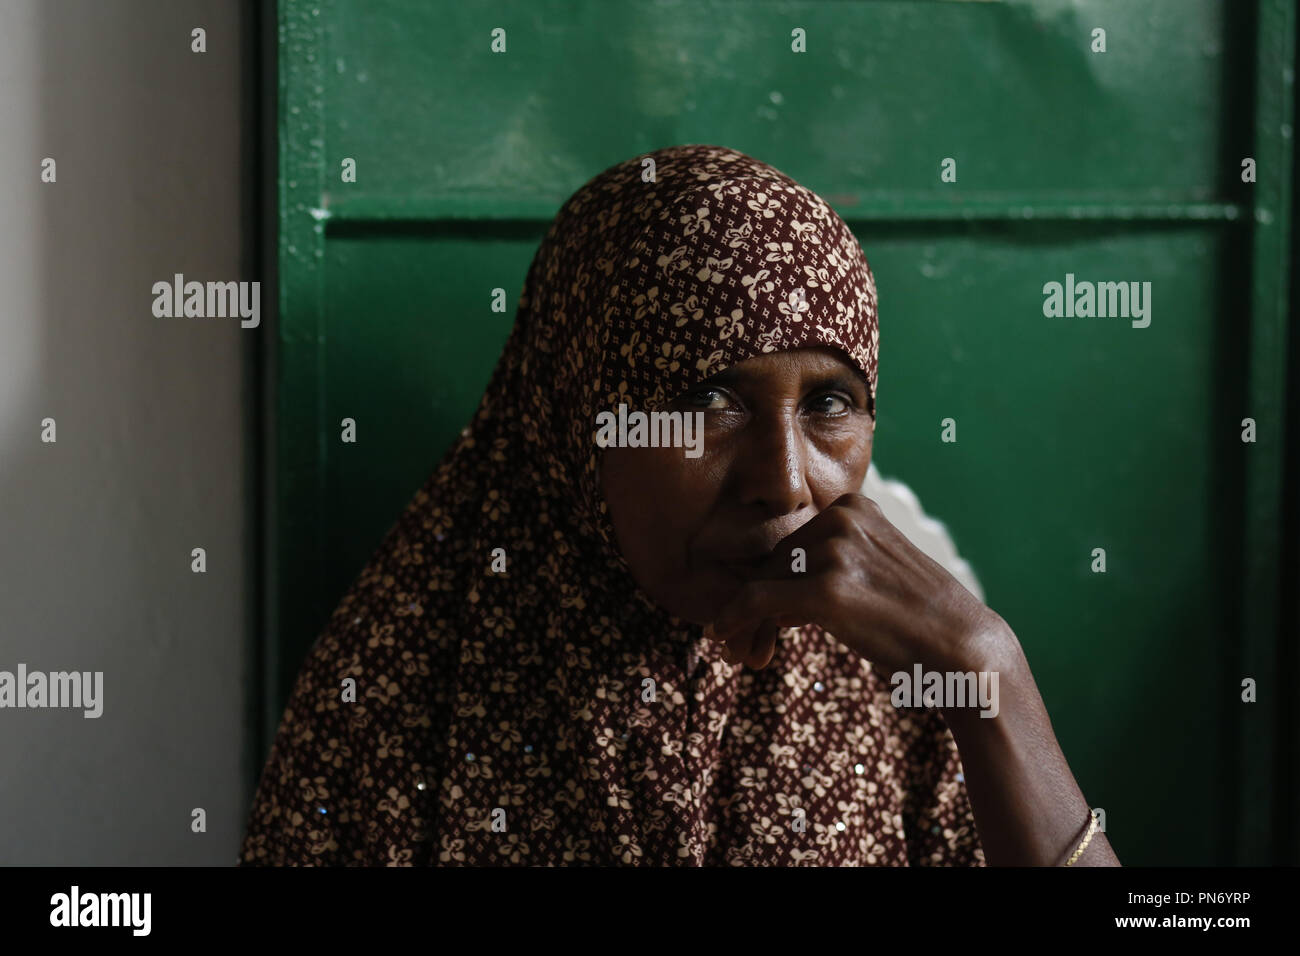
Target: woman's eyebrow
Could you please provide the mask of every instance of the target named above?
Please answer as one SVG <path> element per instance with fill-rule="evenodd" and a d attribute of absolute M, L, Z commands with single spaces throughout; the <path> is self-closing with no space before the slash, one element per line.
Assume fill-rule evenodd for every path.
<path fill-rule="evenodd" d="M 697 384 L 696 388 L 701 388 L 715 386 L 724 386 L 735 385 L 753 377 L 752 373 L 748 373 L 743 369 L 739 369 L 734 366 L 716 373 L 708 378 L 703 380 Z"/>
<path fill-rule="evenodd" d="M 809 372 L 803 382 L 806 391 L 830 388 L 836 388 L 856 394 L 866 395 L 867 385 L 861 378 L 850 371 L 837 369 L 833 370 Z M 693 386 L 692 390 L 714 387 L 722 387 L 744 385 L 762 378 L 757 374 L 735 366 L 721 371 Z"/>
<path fill-rule="evenodd" d="M 860 377 L 848 372 L 835 371 L 823 373 L 814 373 L 806 380 L 805 384 L 807 391 L 835 388 L 857 395 L 866 396 L 866 385 Z"/>

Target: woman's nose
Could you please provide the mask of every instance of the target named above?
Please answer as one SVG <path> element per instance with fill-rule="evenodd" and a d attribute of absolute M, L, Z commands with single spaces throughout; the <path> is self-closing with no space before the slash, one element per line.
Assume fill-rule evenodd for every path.
<path fill-rule="evenodd" d="M 805 437 L 799 428 L 796 416 L 791 413 L 752 419 L 745 431 L 743 452 L 734 459 L 735 481 L 742 503 L 759 507 L 771 515 L 782 515 L 792 513 L 812 504 L 812 497 L 807 478 L 807 451 Z"/>

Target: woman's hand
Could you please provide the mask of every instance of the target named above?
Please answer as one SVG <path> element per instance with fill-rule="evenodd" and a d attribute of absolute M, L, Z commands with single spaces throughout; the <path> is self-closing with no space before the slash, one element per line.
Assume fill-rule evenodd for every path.
<path fill-rule="evenodd" d="M 919 662 L 926 671 L 981 671 L 1006 654 L 1008 642 L 1016 639 L 1004 621 L 937 563 L 917 548 L 885 518 L 877 504 L 861 494 L 844 495 L 782 541 L 759 571 L 719 614 L 705 635 L 726 644 L 732 660 L 760 669 L 770 663 L 781 628 L 816 624 L 863 657 L 889 672 L 909 670 Z M 800 566 L 797 549 L 803 549 L 806 570 L 793 570 Z"/>
<path fill-rule="evenodd" d="M 1001 672 L 1003 680 L 996 721 L 967 707 L 943 710 L 958 748 L 980 840 L 988 865 L 1049 866 L 1065 861 L 1079 843 L 1079 829 L 1091 812 L 1064 757 L 1018 641 L 1008 624 L 890 524 L 874 502 L 859 494 L 846 494 L 782 541 L 754 580 L 748 581 L 714 621 L 712 638 L 725 642 L 733 658 L 760 669 L 771 662 L 780 628 L 815 623 L 888 674 L 911 670 L 918 662 L 925 671 Z M 1120 866 L 1105 834 L 1096 832 L 1077 865 Z M 794 571 L 796 547 L 806 552 L 806 571 Z"/>

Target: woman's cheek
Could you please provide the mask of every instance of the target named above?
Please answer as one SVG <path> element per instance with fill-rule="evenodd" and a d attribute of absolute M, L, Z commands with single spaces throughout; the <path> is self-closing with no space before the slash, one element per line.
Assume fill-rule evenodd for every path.
<path fill-rule="evenodd" d="M 859 491 L 864 480 L 869 466 L 871 446 L 856 436 L 845 436 L 833 441 L 823 441 L 817 447 L 818 453 L 814 464 L 809 470 L 809 477 L 817 498 L 828 503 L 844 493 Z"/>

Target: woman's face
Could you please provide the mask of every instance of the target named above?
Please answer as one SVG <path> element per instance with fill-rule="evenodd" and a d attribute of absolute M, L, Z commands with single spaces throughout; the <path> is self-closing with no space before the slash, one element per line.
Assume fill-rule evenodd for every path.
<path fill-rule="evenodd" d="M 691 623 L 708 624 L 776 545 L 844 493 L 859 491 L 870 463 L 874 422 L 868 412 L 867 383 L 837 351 L 821 347 L 766 354 L 738 363 L 683 394 L 662 411 L 704 412 L 702 455 L 690 459 L 683 448 L 609 447 L 602 452 L 601 483 L 619 546 L 642 590 L 670 613 Z"/>

